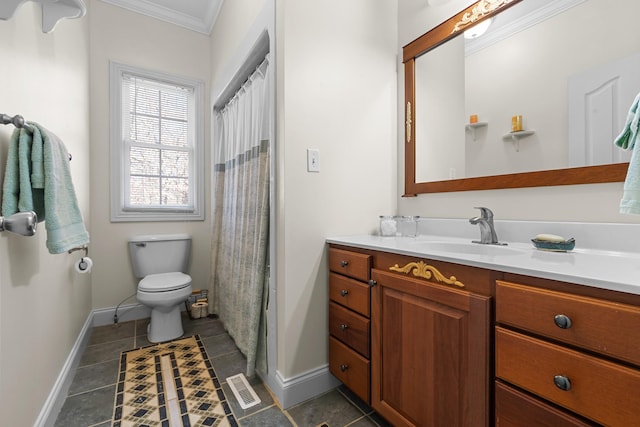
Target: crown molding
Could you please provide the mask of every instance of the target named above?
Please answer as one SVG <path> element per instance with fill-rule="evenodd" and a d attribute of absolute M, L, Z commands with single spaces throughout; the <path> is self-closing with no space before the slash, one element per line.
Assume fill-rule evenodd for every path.
<path fill-rule="evenodd" d="M 585 2 L 587 0 L 557 0 L 553 1 L 549 1 L 533 10 L 529 11 L 525 14 L 512 20 L 499 28 L 488 32 L 482 36 L 472 40 L 467 40 L 465 44 L 465 56 L 468 56 L 511 36 L 561 13 Z M 516 13 L 518 7 L 523 5 L 519 4 L 503 13 Z"/>
<path fill-rule="evenodd" d="M 145 0 L 100 0 L 106 3 L 124 8 L 134 12 L 177 25 L 203 34 L 210 35 L 221 8 L 224 0 L 217 0 L 208 2 L 208 6 L 203 16 L 195 16 Z"/>

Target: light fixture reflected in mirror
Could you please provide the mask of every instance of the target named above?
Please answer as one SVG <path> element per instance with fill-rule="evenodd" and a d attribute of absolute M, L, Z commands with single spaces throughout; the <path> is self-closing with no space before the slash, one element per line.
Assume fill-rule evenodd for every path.
<path fill-rule="evenodd" d="M 36 233 L 37 223 L 37 216 L 35 212 L 30 211 L 28 212 L 19 212 L 7 217 L 0 216 L 0 232 L 5 231 L 10 231 L 23 236 L 32 236 Z"/>
<path fill-rule="evenodd" d="M 416 88 L 418 78 L 416 74 L 417 62 L 424 63 L 423 57 L 436 48 L 439 49 L 475 23 L 495 16 L 496 20 L 482 37 L 472 41 L 474 45 L 482 44 L 483 40 L 493 40 L 504 12 L 517 5 L 526 6 L 531 5 L 533 10 L 539 9 L 539 2 L 531 0 L 479 0 L 404 46 L 402 50 L 404 69 L 404 114 L 402 126 L 405 127 L 404 137 L 404 190 L 403 197 L 415 197 L 421 194 L 451 192 L 535 187 L 624 182 L 629 163 L 625 162 L 589 166 L 548 168 L 540 167 L 529 168 L 525 171 L 488 171 L 487 174 L 452 179 L 446 174 L 438 180 L 426 181 L 416 177 L 423 171 L 417 169 L 424 164 L 424 156 L 418 160 L 416 152 L 419 145 L 424 144 L 420 149 L 431 149 L 432 139 L 426 138 L 416 138 L 416 129 L 421 129 L 424 136 L 425 122 L 416 112 L 416 105 L 425 105 L 430 99 L 417 99 Z M 600 2 L 586 2 L 582 0 L 548 0 L 555 11 L 562 10 L 555 7 L 568 4 L 574 5 L 591 3 L 595 5 Z M 619 20 L 625 17 L 637 16 L 637 13 L 622 13 L 616 10 L 613 16 Z M 487 13 L 480 13 L 488 3 L 497 5 Z M 438 102 L 443 97 L 435 97 L 435 108 L 440 108 Z M 461 125 L 451 132 L 465 132 Z M 465 121 L 463 108 L 461 111 L 461 122 Z M 450 144 L 445 144 L 445 150 L 450 151 Z M 445 138 L 438 138 L 449 141 L 451 133 Z M 633 49 L 633 43 L 624 46 Z M 634 5 L 640 5 L 640 2 L 629 2 Z M 558 14 L 549 15 L 546 11 L 544 15 L 550 17 Z M 514 20 L 506 20 L 510 25 Z M 454 86 L 455 91 L 462 86 Z M 564 25 L 560 31 L 566 31 Z M 468 43 L 464 43 L 465 51 Z"/>
<path fill-rule="evenodd" d="M 479 37 L 485 33 L 491 25 L 493 18 L 485 20 L 465 31 L 464 32 L 464 39 L 474 39 Z"/>

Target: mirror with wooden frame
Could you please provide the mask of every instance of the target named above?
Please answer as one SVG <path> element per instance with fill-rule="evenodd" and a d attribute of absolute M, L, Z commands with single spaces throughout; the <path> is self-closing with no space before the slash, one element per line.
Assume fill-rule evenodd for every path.
<path fill-rule="evenodd" d="M 403 59 L 405 75 L 405 119 L 404 124 L 405 138 L 403 142 L 405 146 L 405 198 L 424 193 L 532 187 L 613 182 L 624 181 L 628 165 L 626 161 L 615 163 L 573 167 L 558 167 L 522 172 L 491 174 L 460 178 L 454 176 L 424 179 L 422 174 L 416 174 L 416 164 L 427 168 L 440 166 L 443 151 L 455 151 L 453 144 L 448 148 L 440 149 L 439 154 L 424 155 L 425 149 L 421 146 L 416 156 L 418 143 L 425 144 L 431 149 L 428 131 L 432 131 L 432 139 L 451 140 L 450 136 L 433 130 L 431 122 L 426 126 L 427 121 L 424 117 L 416 116 L 416 104 L 423 108 L 418 110 L 422 115 L 424 111 L 425 91 L 420 91 L 416 97 L 418 59 L 426 54 L 453 42 L 466 31 L 480 23 L 496 17 L 519 3 L 525 4 L 528 0 L 480 0 L 403 47 Z M 463 106 L 460 113 L 448 114 L 445 103 L 449 104 L 454 97 L 451 91 L 438 93 L 437 84 L 431 84 L 429 93 L 438 98 L 438 106 L 429 109 L 434 121 L 444 121 L 450 116 L 467 117 Z M 420 129 L 421 142 L 416 142 L 416 128 Z M 449 66 L 449 70 L 458 70 L 461 66 Z M 440 74 L 447 74 L 446 66 L 441 69 Z M 461 128 L 465 125 L 456 127 L 456 133 Z M 497 126 L 491 122 L 490 126 Z"/>

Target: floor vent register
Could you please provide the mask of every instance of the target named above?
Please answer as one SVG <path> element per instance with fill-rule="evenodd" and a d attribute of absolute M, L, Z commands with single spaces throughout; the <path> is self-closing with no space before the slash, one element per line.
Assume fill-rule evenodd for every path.
<path fill-rule="evenodd" d="M 262 402 L 248 382 L 244 374 L 241 373 L 227 378 L 226 381 L 243 410 L 254 406 Z"/>

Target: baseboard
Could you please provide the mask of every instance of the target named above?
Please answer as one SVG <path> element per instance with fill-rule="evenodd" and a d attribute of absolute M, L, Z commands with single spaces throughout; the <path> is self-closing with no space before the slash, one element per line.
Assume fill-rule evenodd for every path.
<path fill-rule="evenodd" d="M 118 309 L 118 322 L 122 322 L 147 318 L 150 317 L 151 309 L 139 303 L 133 303 L 135 304 L 121 305 Z M 97 309 L 92 312 L 93 316 L 93 326 L 102 326 L 114 323 L 114 315 L 116 311 L 116 307 L 111 307 L 107 308 Z"/>
<path fill-rule="evenodd" d="M 341 384 L 329 371 L 328 364 L 307 372 L 287 379 L 285 379 L 278 370 L 274 375 L 261 376 L 263 380 L 271 390 L 279 402 L 283 409 L 287 409 L 297 404 L 317 396 L 335 388 Z"/>
<path fill-rule="evenodd" d="M 91 312 L 87 318 L 69 354 L 39 415 L 34 424 L 37 427 L 53 427 L 57 417 L 66 399 L 69 389 L 74 377 L 74 372 L 87 345 L 91 334 L 91 329 L 93 325 L 93 312 Z"/>
<path fill-rule="evenodd" d="M 115 307 L 93 310 L 88 316 L 60 373 L 34 425 L 36 427 L 53 427 L 58 414 L 63 405 L 81 357 L 89 341 L 92 327 L 112 324 L 115 311 Z M 285 409 L 324 393 L 338 386 L 340 382 L 329 372 L 328 364 L 299 375 L 285 379 L 278 370 L 274 375 L 260 375 L 281 405 Z M 140 304 L 133 304 L 118 307 L 118 322 L 141 319 L 149 317 L 150 309 Z"/>
<path fill-rule="evenodd" d="M 113 323 L 113 317 L 116 310 L 115 306 L 110 308 L 98 309 L 90 312 L 69 354 L 39 415 L 34 424 L 37 427 L 53 427 L 57 417 L 63 405 L 74 377 L 75 370 L 79 364 L 82 355 L 88 343 L 91 333 L 92 327 L 107 325 Z M 118 318 L 120 322 L 145 318 L 149 317 L 150 313 L 150 309 L 140 304 L 132 304 L 118 307 Z"/>

